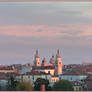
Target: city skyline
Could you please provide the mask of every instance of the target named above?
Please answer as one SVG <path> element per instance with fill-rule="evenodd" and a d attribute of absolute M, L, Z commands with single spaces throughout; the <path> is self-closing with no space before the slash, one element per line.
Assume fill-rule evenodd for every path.
<path fill-rule="evenodd" d="M 41 60 L 45 57 L 48 63 L 53 54 L 55 57 L 57 49 L 59 48 L 60 50 L 62 61 L 63 64 L 82 63 L 83 61 L 90 62 L 92 61 L 92 25 L 92 11 L 91 13 L 92 3 L 90 2 L 13 2 L 1 2 L 0 5 L 0 53 L 0 64 L 4 64 L 23 63 L 21 64 L 26 63 L 33 62 L 34 56 L 36 49 L 38 49 L 40 54 Z"/>

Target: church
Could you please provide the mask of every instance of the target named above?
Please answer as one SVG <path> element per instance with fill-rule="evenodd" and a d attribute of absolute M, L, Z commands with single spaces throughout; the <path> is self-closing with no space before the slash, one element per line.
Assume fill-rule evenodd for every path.
<path fill-rule="evenodd" d="M 49 62 L 48 64 L 45 58 L 44 58 L 41 63 L 40 59 L 40 55 L 39 54 L 37 49 L 36 52 L 33 63 L 32 70 L 33 71 L 42 72 L 49 73 L 53 76 L 57 76 L 61 74 L 62 74 L 62 70 L 63 66 L 61 56 L 59 49 L 57 51 L 56 57 L 52 56 L 52 57 Z"/>

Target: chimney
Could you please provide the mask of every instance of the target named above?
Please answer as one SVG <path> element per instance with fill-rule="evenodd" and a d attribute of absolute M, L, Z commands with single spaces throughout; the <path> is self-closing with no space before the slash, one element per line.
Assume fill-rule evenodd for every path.
<path fill-rule="evenodd" d="M 45 91 L 45 84 L 42 84 L 41 87 L 41 91 Z"/>

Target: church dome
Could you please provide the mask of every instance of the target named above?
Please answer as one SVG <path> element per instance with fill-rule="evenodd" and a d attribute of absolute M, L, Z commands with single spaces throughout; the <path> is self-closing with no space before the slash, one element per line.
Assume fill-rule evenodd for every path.
<path fill-rule="evenodd" d="M 55 64 L 55 57 L 53 55 L 51 59 L 50 58 L 50 63 L 53 64 Z"/>

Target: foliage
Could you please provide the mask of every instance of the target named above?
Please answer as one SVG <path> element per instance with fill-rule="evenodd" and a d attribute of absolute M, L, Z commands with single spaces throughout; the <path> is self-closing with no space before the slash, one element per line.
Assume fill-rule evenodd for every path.
<path fill-rule="evenodd" d="M 2 88 L 0 83 L 0 91 L 2 91 Z"/>
<path fill-rule="evenodd" d="M 19 85 L 16 86 L 16 90 L 19 91 L 33 91 L 33 88 L 31 83 L 29 82 L 23 81 L 17 84 Z"/>
<path fill-rule="evenodd" d="M 61 80 L 59 81 L 55 83 L 54 83 L 53 87 L 53 91 L 73 91 L 73 88 L 72 83 L 67 80 Z"/>
<path fill-rule="evenodd" d="M 7 90 L 10 91 L 16 91 L 16 86 L 18 82 L 18 81 L 15 80 L 14 77 L 10 77 L 8 80 L 7 86 Z"/>
<path fill-rule="evenodd" d="M 49 80 L 41 78 L 38 78 L 34 83 L 34 90 L 37 91 L 41 91 L 41 85 L 44 84 L 45 84 L 46 91 L 51 91 L 52 89 L 49 85 Z"/>

